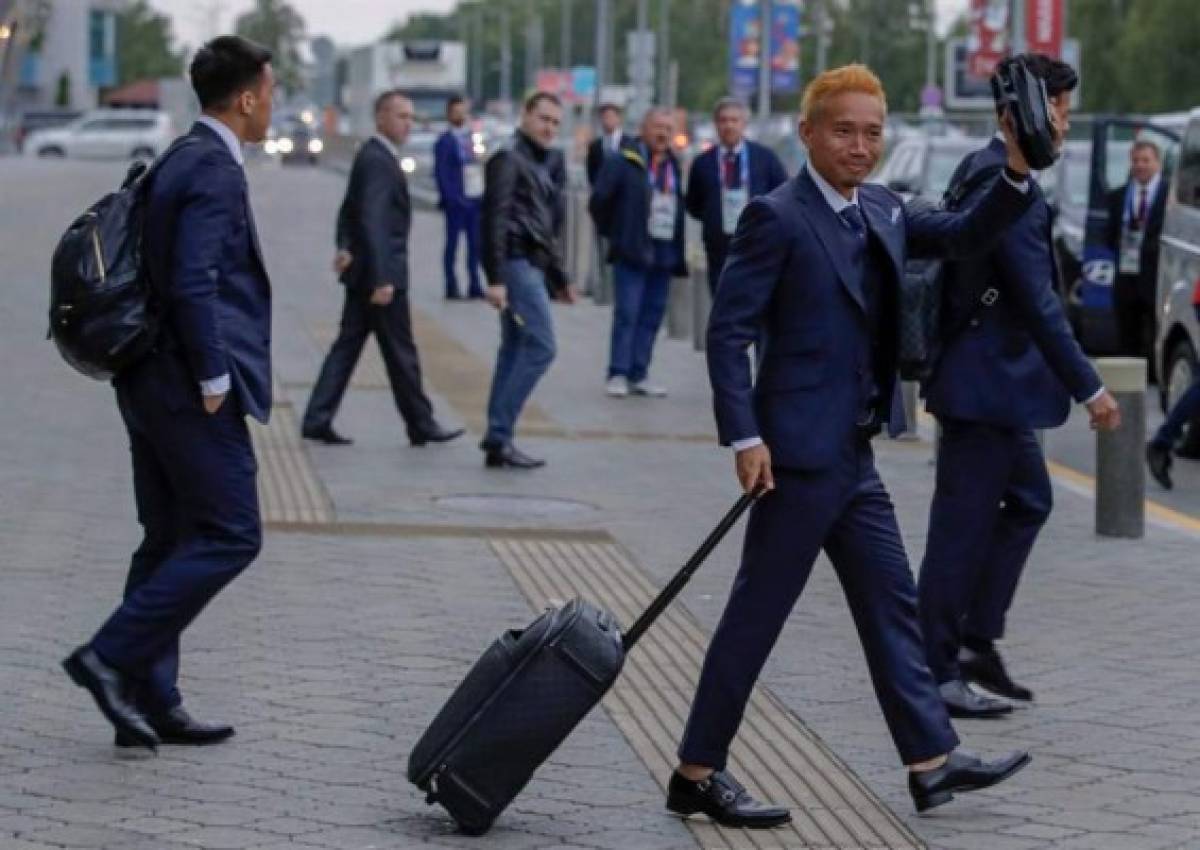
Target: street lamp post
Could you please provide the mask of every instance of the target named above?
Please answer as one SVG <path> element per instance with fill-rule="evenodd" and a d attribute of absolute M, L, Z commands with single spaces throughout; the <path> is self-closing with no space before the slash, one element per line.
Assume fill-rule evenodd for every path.
<path fill-rule="evenodd" d="M 771 103 L 771 71 L 770 60 L 771 38 L 771 0 L 759 0 L 760 6 L 760 39 L 759 62 L 758 101 L 758 117 L 764 131 L 770 115 Z"/>

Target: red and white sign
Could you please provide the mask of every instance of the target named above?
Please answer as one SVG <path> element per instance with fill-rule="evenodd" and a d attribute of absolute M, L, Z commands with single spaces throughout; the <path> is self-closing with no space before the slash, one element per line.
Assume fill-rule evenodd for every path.
<path fill-rule="evenodd" d="M 1026 0 L 1026 39 L 1029 52 L 1042 53 L 1055 58 L 1061 58 L 1063 35 L 1063 0 Z"/>
<path fill-rule="evenodd" d="M 968 54 L 967 65 L 969 74 L 981 78 L 990 77 L 999 61 L 1006 57 L 1009 51 L 1009 0 L 972 0 L 970 11 L 970 27 L 967 43 Z"/>

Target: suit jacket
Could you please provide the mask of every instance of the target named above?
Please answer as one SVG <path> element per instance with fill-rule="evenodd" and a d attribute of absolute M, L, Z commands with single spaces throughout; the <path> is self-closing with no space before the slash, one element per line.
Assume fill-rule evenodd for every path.
<path fill-rule="evenodd" d="M 1169 181 L 1161 175 L 1154 194 L 1149 200 L 1143 240 L 1141 245 L 1139 271 L 1137 278 L 1138 291 L 1142 298 L 1152 304 L 1157 300 L 1157 276 L 1159 253 L 1159 244 L 1165 213 Z M 1118 259 L 1120 254 L 1120 242 L 1125 210 L 1132 199 L 1135 188 L 1132 178 L 1122 187 L 1111 192 L 1108 197 L 1108 220 L 1106 234 L 1106 243 Z"/>
<path fill-rule="evenodd" d="M 373 136 L 362 144 L 353 162 L 346 192 L 338 214 L 336 240 L 338 247 L 349 251 L 354 260 L 339 278 L 348 288 L 366 294 L 383 285 L 390 284 L 403 291 L 408 287 L 407 245 L 411 222 L 411 204 L 406 181 L 395 155 Z"/>
<path fill-rule="evenodd" d="M 707 336 L 707 359 L 719 437 L 724 444 L 760 435 L 772 452 L 773 463 L 783 468 L 814 471 L 832 466 L 842 457 L 866 405 L 861 377 L 873 356 L 882 417 L 896 434 L 904 425 L 896 377 L 895 331 L 883 334 L 887 348 L 873 353 L 864 292 L 857 290 L 848 275 L 849 259 L 841 255 L 840 221 L 805 168 L 796 178 L 748 204 L 735 232 L 711 312 Z M 1000 232 L 1025 211 L 1030 197 L 999 180 L 980 203 L 965 213 L 945 212 L 928 207 L 906 207 L 899 195 L 882 186 L 865 184 L 858 188 L 860 207 L 869 231 L 887 256 L 880 274 L 895 303 L 907 256 L 960 256 L 990 246 Z M 752 385 L 746 350 L 765 330 L 765 341 L 757 382 Z M 894 311 L 886 319 L 896 323 L 899 315 Z"/>
<path fill-rule="evenodd" d="M 434 176 L 439 195 L 439 208 L 448 211 L 464 210 L 479 206 L 480 198 L 468 198 L 465 194 L 463 167 L 475 159 L 473 152 L 464 152 L 463 147 L 458 138 L 451 130 L 447 130 L 438 137 L 434 147 Z"/>
<path fill-rule="evenodd" d="M 721 192 L 720 145 L 715 145 L 695 159 L 690 169 L 686 194 L 686 208 L 691 216 L 701 221 L 703 241 L 710 251 L 726 252 L 730 238 L 724 231 Z M 788 180 L 787 173 L 779 158 L 771 149 L 750 140 L 745 140 L 749 178 L 749 196 L 754 197 L 766 194 Z"/>
<path fill-rule="evenodd" d="M 589 210 L 600 233 L 609 240 L 609 261 L 626 263 L 639 268 L 652 268 L 655 261 L 655 250 L 648 228 L 652 192 L 647 171 L 648 166 L 638 142 L 634 140 L 622 147 L 620 155 L 606 156 L 589 200 Z M 684 221 L 685 217 L 684 178 L 682 167 L 672 152 L 667 154 L 675 171 L 674 191 L 676 198 L 675 222 L 670 271 L 673 276 L 686 276 L 688 272 L 684 250 Z"/>
<path fill-rule="evenodd" d="M 597 137 L 589 144 L 586 154 L 586 171 L 589 185 L 594 186 L 602 166 L 607 156 L 613 153 L 604 146 L 608 138 L 602 135 Z M 618 148 L 625 146 L 628 137 L 622 132 L 618 142 Z"/>
<path fill-rule="evenodd" d="M 1045 428 L 1061 426 L 1069 414 L 1071 396 L 1082 403 L 1099 390 L 1103 383 L 1075 340 L 1060 299 L 1060 276 L 1051 235 L 1051 211 L 1039 187 L 1034 182 L 1032 205 L 988 254 L 949 266 L 944 314 L 947 327 L 960 327 L 971 310 L 975 310 L 973 323 L 948 343 L 926 392 L 928 410 L 935 415 L 1016 428 Z M 973 160 L 971 171 L 997 166 L 1006 156 L 1003 143 L 995 139 Z M 1000 296 L 992 307 L 976 308 L 975 296 L 987 286 L 995 286 Z M 985 184 L 963 200 L 965 208 L 978 201 L 989 188 Z"/>
<path fill-rule="evenodd" d="M 198 123 L 191 128 L 189 142 L 163 162 L 150 187 L 143 239 L 145 262 L 165 310 L 164 351 L 149 364 L 169 407 L 200 404 L 199 382 L 229 374 L 232 394 L 245 413 L 265 423 L 271 407 L 271 297 L 270 284 L 249 203 L 245 175 L 222 139 L 211 128 Z"/>

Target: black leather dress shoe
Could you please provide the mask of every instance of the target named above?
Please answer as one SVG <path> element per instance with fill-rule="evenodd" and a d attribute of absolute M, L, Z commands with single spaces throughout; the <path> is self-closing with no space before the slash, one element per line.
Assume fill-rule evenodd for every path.
<path fill-rule="evenodd" d="M 979 719 L 996 717 L 1010 713 L 1013 708 L 1011 704 L 1005 701 L 976 693 L 961 679 L 947 681 L 939 686 L 939 692 L 950 716 L 954 718 Z"/>
<path fill-rule="evenodd" d="M 227 739 L 234 735 L 235 731 L 233 727 L 227 724 L 214 724 L 201 722 L 192 717 L 183 706 L 177 706 L 162 714 L 148 714 L 147 719 L 163 744 L 200 746 L 218 743 Z M 126 747 L 137 746 L 136 742 L 119 731 L 114 742 L 117 747 Z"/>
<path fill-rule="evenodd" d="M 682 816 L 700 813 L 706 814 L 716 822 L 725 826 L 755 829 L 776 827 L 791 822 L 790 812 L 786 808 L 762 803 L 754 799 L 728 771 L 716 771 L 707 778 L 699 781 L 689 780 L 677 772 L 673 773 L 669 783 L 666 806 L 671 811 Z"/>
<path fill-rule="evenodd" d="M 1030 763 L 1031 758 L 1027 752 L 1015 752 L 1003 758 L 987 762 L 976 756 L 958 751 L 950 753 L 946 763 L 934 770 L 909 773 L 909 789 L 917 811 L 922 812 L 950 801 L 954 794 L 983 789 L 997 784 L 1007 779 Z"/>
<path fill-rule="evenodd" d="M 546 461 L 542 459 L 535 458 L 524 453 L 511 444 L 502 446 L 484 444 L 485 458 L 485 466 L 491 468 L 535 469 L 544 466 Z"/>
<path fill-rule="evenodd" d="M 155 751 L 160 739 L 140 711 L 126 696 L 129 691 L 128 684 L 125 676 L 102 661 L 93 650 L 85 646 L 78 649 L 63 661 L 63 668 L 74 683 L 90 692 L 102 713 L 115 728 L 118 733 L 127 736 L 134 746 L 141 746 Z"/>
<path fill-rule="evenodd" d="M 1169 490 L 1173 488 L 1173 482 L 1170 475 L 1170 470 L 1172 463 L 1171 451 L 1169 447 L 1152 442 L 1147 445 L 1146 451 L 1147 461 L 1152 477 L 1165 489 Z"/>
<path fill-rule="evenodd" d="M 445 443 L 464 435 L 464 429 L 446 429 L 435 423 L 430 429 L 422 432 L 410 433 L 409 437 L 411 445 L 419 447 L 429 443 Z"/>
<path fill-rule="evenodd" d="M 1035 698 L 1032 691 L 1012 680 L 998 651 L 994 647 L 986 652 L 980 652 L 964 647 L 959 654 L 958 663 L 963 679 L 976 684 L 994 693 L 1007 698 L 1022 701 L 1031 701 Z"/>
<path fill-rule="evenodd" d="M 302 436 L 306 439 L 317 441 L 329 445 L 349 445 L 353 443 L 353 440 L 337 433 L 330 425 L 326 427 L 318 429 L 306 429 L 302 431 Z"/>

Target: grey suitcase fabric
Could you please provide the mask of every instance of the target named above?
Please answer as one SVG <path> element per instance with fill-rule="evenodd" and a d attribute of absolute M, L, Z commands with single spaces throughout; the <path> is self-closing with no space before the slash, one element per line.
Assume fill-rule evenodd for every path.
<path fill-rule="evenodd" d="M 623 633 L 612 614 L 579 598 L 557 609 L 549 609 L 522 630 L 507 631 L 486 650 L 448 700 L 414 748 L 408 762 L 407 779 L 426 793 L 426 802 L 443 806 L 465 834 L 480 835 L 487 831 L 506 806 L 520 793 L 537 769 L 607 692 L 621 671 L 627 651 L 662 612 L 756 497 L 744 495 L 688 562 L 630 629 Z"/>

